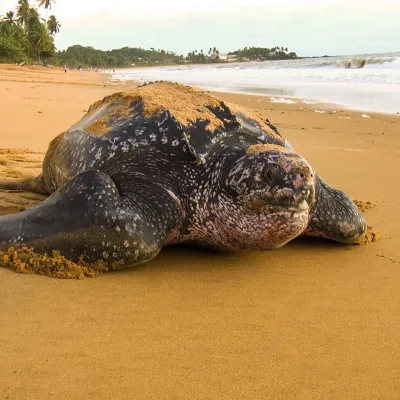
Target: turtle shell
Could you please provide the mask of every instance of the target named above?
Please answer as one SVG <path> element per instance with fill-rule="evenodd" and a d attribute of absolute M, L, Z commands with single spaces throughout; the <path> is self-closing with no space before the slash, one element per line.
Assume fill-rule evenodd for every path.
<path fill-rule="evenodd" d="M 147 140 L 147 136 L 162 135 L 164 129 L 170 136 L 171 122 L 184 138 L 192 153 L 197 157 L 204 158 L 214 143 L 229 133 L 252 136 L 258 143 L 266 143 L 289 147 L 290 146 L 274 127 L 258 113 L 244 107 L 222 101 L 211 95 L 191 87 L 171 82 L 160 81 L 140 86 L 130 91 L 115 93 L 93 104 L 85 116 L 70 128 L 67 132 L 78 130 L 100 136 L 112 137 L 117 135 L 121 137 L 128 135 L 132 138 L 132 131 L 145 144 L 157 146 L 158 140 Z M 166 120 L 168 127 L 164 128 Z"/>

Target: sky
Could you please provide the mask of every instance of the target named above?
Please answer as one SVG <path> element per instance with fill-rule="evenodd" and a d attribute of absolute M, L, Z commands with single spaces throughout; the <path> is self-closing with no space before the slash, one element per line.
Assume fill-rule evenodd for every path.
<path fill-rule="evenodd" d="M 54 13 L 61 24 L 61 29 L 55 40 L 58 49 L 63 50 L 71 45 L 78 44 L 106 50 L 126 46 L 171 50 L 184 55 L 195 49 L 207 51 L 209 47 L 216 47 L 223 53 L 247 46 L 271 47 L 284 46 L 302 56 L 353 54 L 400 51 L 400 0 L 196 0 L 98 0 L 94 1 L 82 0 L 57 0 L 50 13 Z M 17 0 L 0 0 L 0 15 L 15 8 Z"/>

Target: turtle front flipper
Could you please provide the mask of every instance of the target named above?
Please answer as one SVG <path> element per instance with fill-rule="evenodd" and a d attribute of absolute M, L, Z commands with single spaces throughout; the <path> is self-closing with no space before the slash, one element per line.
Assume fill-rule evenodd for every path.
<path fill-rule="evenodd" d="M 308 226 L 303 235 L 310 236 L 320 237 L 347 244 L 355 244 L 363 242 L 364 237 L 367 229 L 367 224 L 356 205 L 346 194 L 339 190 L 332 188 L 317 176 L 315 183 L 315 203 L 312 209 Z"/>
<path fill-rule="evenodd" d="M 183 213 L 178 199 L 161 186 L 143 180 L 131 184 L 132 191 L 128 195 L 121 194 L 111 177 L 106 172 L 91 170 L 82 173 L 69 180 L 66 184 L 45 200 L 32 208 L 17 214 L 0 217 L 0 248 L 27 246 L 33 247 L 36 252 L 50 254 L 54 249 L 73 261 L 81 260 L 88 262 L 103 261 L 114 268 L 138 264 L 152 259 L 159 251 L 175 230 L 179 228 L 183 218 Z"/>

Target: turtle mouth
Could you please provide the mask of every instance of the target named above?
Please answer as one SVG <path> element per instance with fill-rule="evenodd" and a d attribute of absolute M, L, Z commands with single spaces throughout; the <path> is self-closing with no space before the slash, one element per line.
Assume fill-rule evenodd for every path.
<path fill-rule="evenodd" d="M 282 189 L 270 190 L 266 192 L 262 191 L 255 192 L 250 195 L 248 195 L 244 201 L 246 207 L 249 211 L 265 213 L 287 212 L 298 213 L 302 213 L 307 212 L 311 209 L 315 202 L 315 194 L 314 190 L 309 188 L 296 191 L 287 187 Z"/>
<path fill-rule="evenodd" d="M 291 211 L 299 211 L 297 212 L 307 211 L 310 207 L 306 200 L 301 200 L 301 201 L 295 204 L 286 205 L 278 204 L 272 204 L 266 203 L 266 204 L 265 208 L 269 210 L 275 210 L 280 211 L 284 210 Z"/>

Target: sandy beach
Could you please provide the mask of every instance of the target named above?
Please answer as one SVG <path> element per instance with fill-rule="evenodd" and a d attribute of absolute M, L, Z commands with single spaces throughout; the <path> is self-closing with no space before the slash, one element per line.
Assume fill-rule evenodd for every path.
<path fill-rule="evenodd" d="M 400 116 L 339 109 L 332 105 L 271 103 L 269 96 L 217 93 L 217 97 L 258 110 L 274 124 L 298 152 L 307 158 L 326 181 L 368 205 L 364 211 L 369 224 L 380 233 L 380 241 L 362 246 L 346 246 L 308 238 L 295 240 L 279 250 L 268 252 L 247 252 L 229 255 L 211 253 L 190 247 L 174 246 L 164 249 L 156 259 L 138 267 L 82 280 L 60 280 L 38 275 L 27 275 L 0 268 L 0 399 L 327 399 L 398 399 L 400 395 L 400 216 L 400 190 L 397 183 L 400 160 Z M 38 175 L 49 141 L 81 118 L 92 103 L 111 93 L 128 89 L 133 83 L 118 86 L 107 83 L 107 76 L 96 73 L 34 67 L 0 66 L 0 113 L 2 125 L 0 137 L 0 178 Z M 0 191 L 0 215 L 21 211 L 44 198 L 36 194 Z"/>

